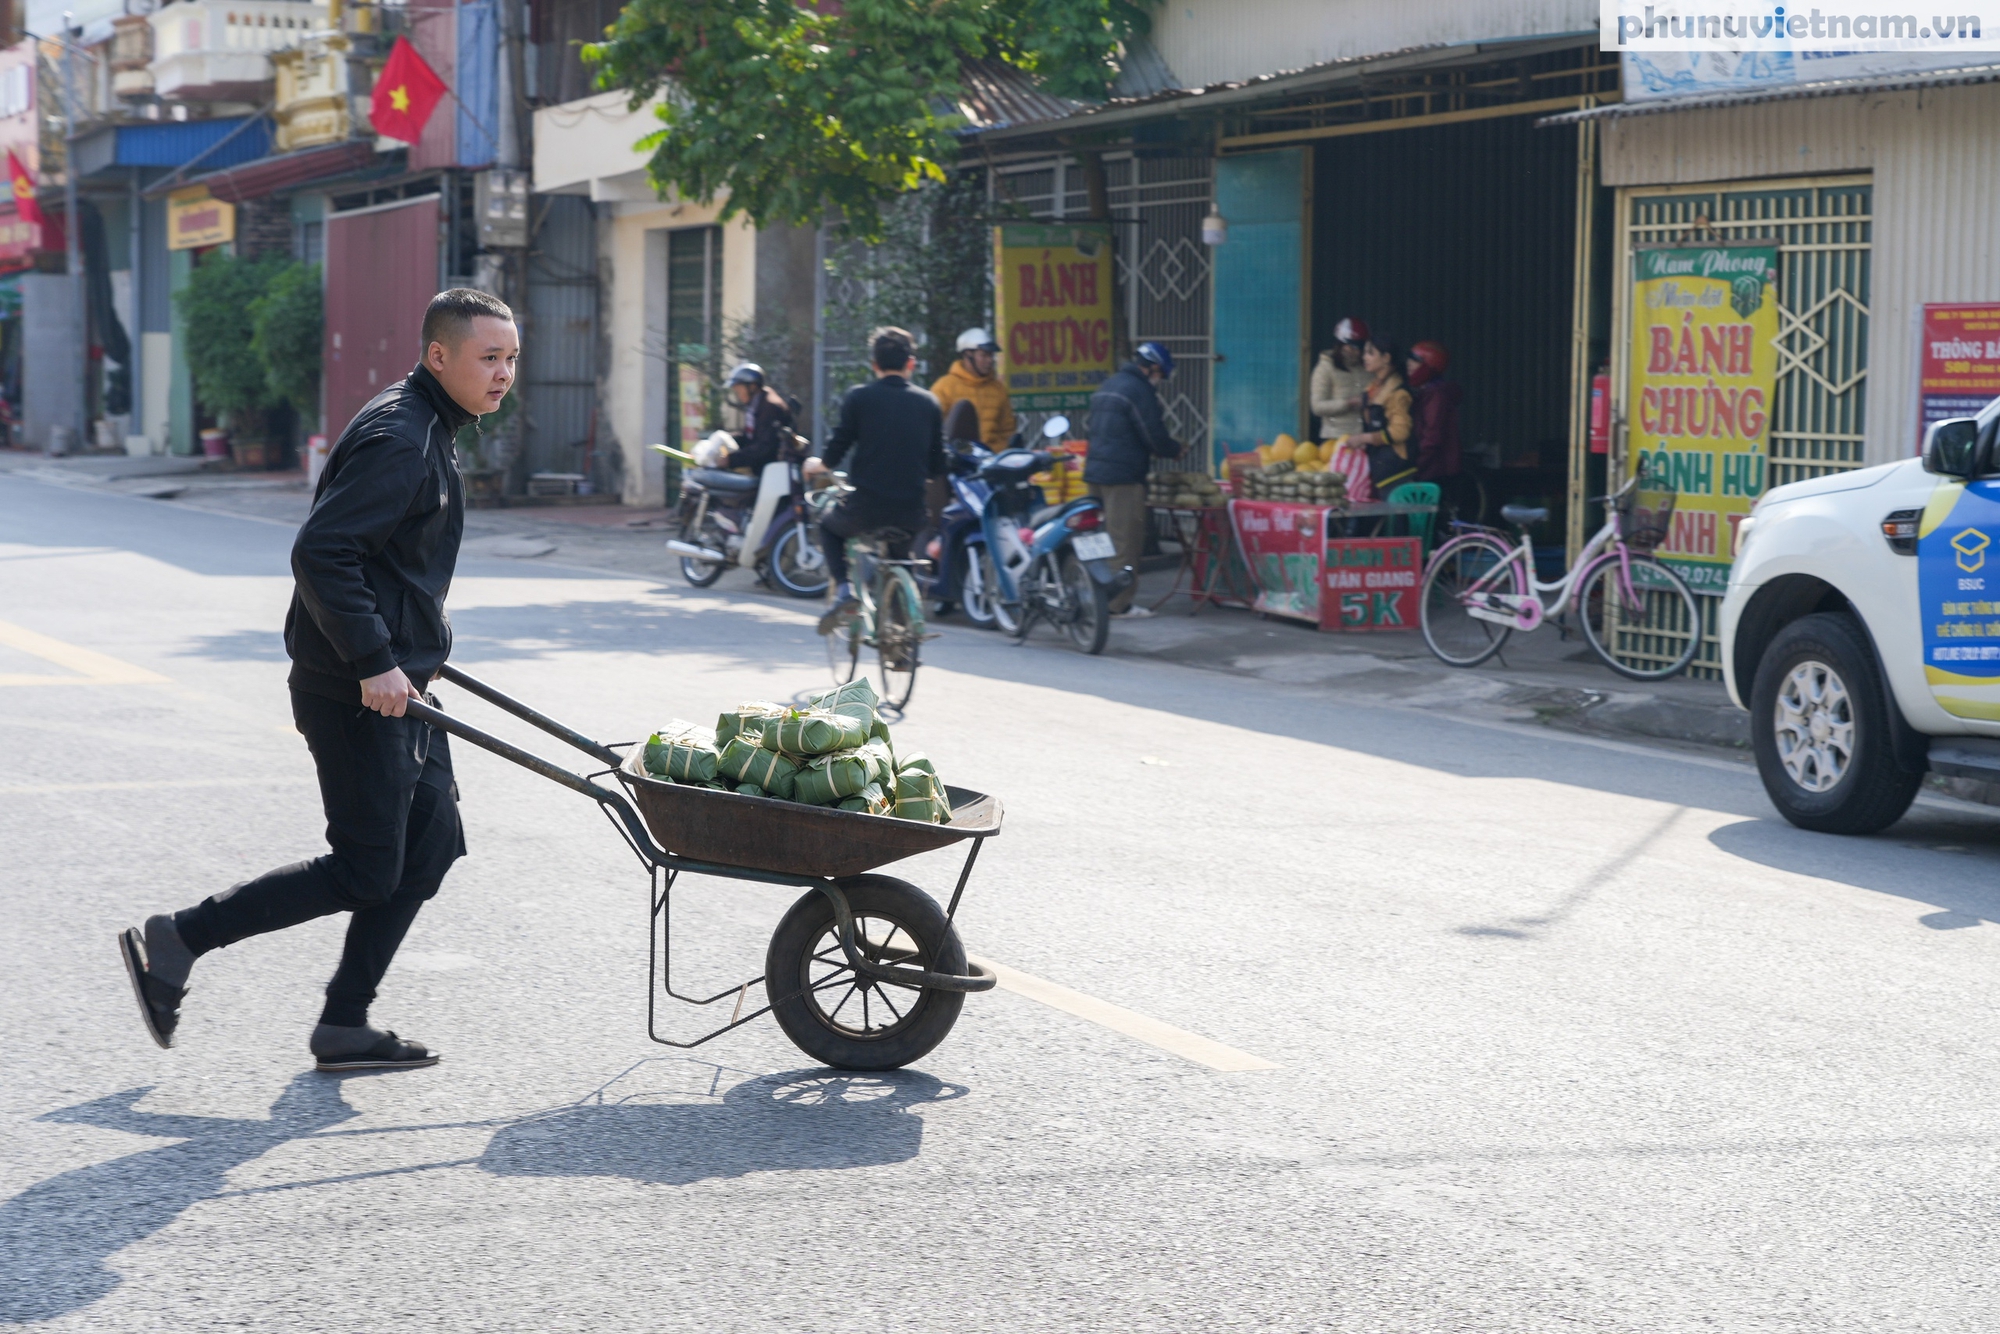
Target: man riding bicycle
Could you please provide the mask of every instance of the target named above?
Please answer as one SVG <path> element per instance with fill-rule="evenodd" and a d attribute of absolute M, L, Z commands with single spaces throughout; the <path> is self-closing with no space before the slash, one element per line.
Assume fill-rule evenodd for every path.
<path fill-rule="evenodd" d="M 850 389 L 842 400 L 836 427 L 821 457 L 807 459 L 803 471 L 810 478 L 838 468 L 852 451 L 846 471 L 853 491 L 821 518 L 822 543 L 830 575 L 829 608 L 819 623 L 820 634 L 829 634 L 859 607 L 850 578 L 845 544 L 851 538 L 891 529 L 901 535 L 888 544 L 891 559 L 907 559 L 910 538 L 925 524 L 926 479 L 944 476 L 943 415 L 935 396 L 909 382 L 914 353 L 913 336 L 898 327 L 880 328 L 872 337 L 871 358 L 874 381 Z"/>

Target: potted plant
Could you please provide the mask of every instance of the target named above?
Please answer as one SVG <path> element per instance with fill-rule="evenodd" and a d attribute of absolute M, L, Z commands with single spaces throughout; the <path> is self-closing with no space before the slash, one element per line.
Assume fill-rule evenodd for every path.
<path fill-rule="evenodd" d="M 272 389 L 265 365 L 252 345 L 254 303 L 267 292 L 274 274 L 292 262 L 279 258 L 244 259 L 212 252 L 194 267 L 187 286 L 174 296 L 188 330 L 187 357 L 197 399 L 230 435 L 232 451 L 239 467 L 269 467 L 276 454 L 269 437 L 269 412 L 284 402 Z"/>

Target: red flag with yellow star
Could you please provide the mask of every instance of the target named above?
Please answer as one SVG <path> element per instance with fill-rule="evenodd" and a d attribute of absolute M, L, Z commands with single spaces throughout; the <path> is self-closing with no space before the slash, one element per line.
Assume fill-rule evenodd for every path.
<path fill-rule="evenodd" d="M 37 200 L 35 182 L 11 148 L 7 153 L 7 165 L 12 197 L 15 205 L 16 215 L 20 220 L 38 225 L 44 225 L 46 220 Z"/>
<path fill-rule="evenodd" d="M 371 124 L 378 135 L 410 143 L 417 141 L 436 106 L 447 91 L 446 85 L 405 37 L 399 36 L 375 84 L 370 113 Z"/>

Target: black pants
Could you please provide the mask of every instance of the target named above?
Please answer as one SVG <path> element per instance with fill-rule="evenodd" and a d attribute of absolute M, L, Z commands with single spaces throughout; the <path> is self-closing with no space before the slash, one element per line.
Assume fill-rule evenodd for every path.
<path fill-rule="evenodd" d="M 885 502 L 856 494 L 848 497 L 825 514 L 820 521 L 821 539 L 831 578 L 836 585 L 849 579 L 846 543 L 848 539 L 883 529 L 898 529 L 903 535 L 901 540 L 887 544 L 890 559 L 907 559 L 910 539 L 926 522 L 925 502 L 921 497 L 913 502 Z"/>
<path fill-rule="evenodd" d="M 352 912 L 341 961 L 328 987 L 321 1023 L 361 1026 L 385 972 L 423 903 L 435 895 L 447 870 L 465 851 L 446 735 L 412 718 L 389 718 L 355 704 L 345 704 L 295 690 L 292 694 L 294 718 L 314 757 L 327 821 L 328 854 L 273 870 L 174 915 L 177 930 L 195 955 L 340 911 Z"/>

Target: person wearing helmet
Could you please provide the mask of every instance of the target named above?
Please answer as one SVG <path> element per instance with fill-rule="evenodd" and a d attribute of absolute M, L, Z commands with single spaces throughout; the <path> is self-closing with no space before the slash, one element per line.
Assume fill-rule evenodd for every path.
<path fill-rule="evenodd" d="M 1437 482 L 1455 475 L 1461 470 L 1459 419 L 1464 386 L 1443 377 L 1449 361 L 1447 350 L 1434 340 L 1423 340 L 1412 345 L 1406 362 L 1407 382 L 1412 394 L 1412 449 L 1416 464 L 1415 481 Z"/>
<path fill-rule="evenodd" d="M 969 328 L 959 335 L 956 345 L 957 356 L 949 368 L 932 384 L 931 391 L 947 414 L 960 400 L 970 400 L 978 411 L 980 426 L 978 439 L 993 451 L 1004 448 L 1016 429 L 1016 419 L 1007 387 L 996 375 L 999 346 L 985 328 Z"/>
<path fill-rule="evenodd" d="M 794 415 L 788 402 L 768 385 L 761 366 L 746 361 L 731 372 L 727 385 L 731 400 L 742 412 L 742 429 L 734 433 L 738 446 L 728 461 L 728 467 L 760 473 L 765 466 L 782 458 L 795 439 Z"/>
<path fill-rule="evenodd" d="M 1355 317 L 1345 317 L 1335 326 L 1336 346 L 1320 354 L 1311 376 L 1309 390 L 1311 411 L 1320 418 L 1319 440 L 1336 440 L 1362 431 L 1360 412 L 1371 377 L 1362 367 L 1362 349 L 1370 333 L 1366 322 Z"/>
<path fill-rule="evenodd" d="M 1152 458 L 1177 458 L 1183 449 L 1168 432 L 1157 390 L 1173 373 L 1174 360 L 1164 345 L 1148 341 L 1135 348 L 1133 358 L 1101 384 L 1091 399 L 1087 433 L 1089 444 L 1083 477 L 1090 493 L 1101 501 L 1119 565 L 1136 569 L 1145 547 L 1148 516 L 1144 484 Z M 1116 615 L 1137 617 L 1150 614 L 1135 603 L 1136 579 L 1113 596 L 1110 609 Z"/>

